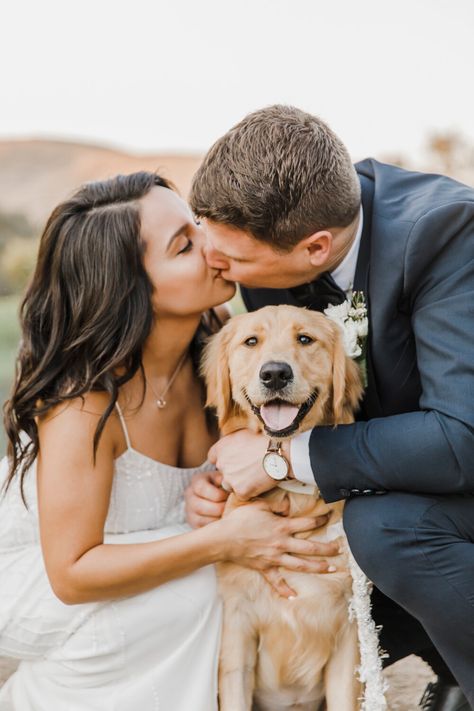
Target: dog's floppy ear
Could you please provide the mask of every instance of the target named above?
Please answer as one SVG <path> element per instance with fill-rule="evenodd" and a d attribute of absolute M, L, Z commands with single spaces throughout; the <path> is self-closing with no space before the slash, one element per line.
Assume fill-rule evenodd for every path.
<path fill-rule="evenodd" d="M 355 363 L 353 359 L 346 355 L 343 340 L 343 336 L 340 327 L 334 324 L 333 376 L 333 401 L 332 405 L 334 421 L 334 424 L 341 424 L 353 422 L 353 415 L 362 396 L 363 390 L 359 366 Z"/>
<path fill-rule="evenodd" d="M 228 349 L 232 334 L 229 322 L 221 331 L 211 337 L 204 348 L 201 364 L 201 372 L 205 379 L 207 388 L 207 398 L 206 405 L 216 408 L 220 428 L 233 414 L 233 406 L 230 375 L 228 363 L 229 356 Z"/>

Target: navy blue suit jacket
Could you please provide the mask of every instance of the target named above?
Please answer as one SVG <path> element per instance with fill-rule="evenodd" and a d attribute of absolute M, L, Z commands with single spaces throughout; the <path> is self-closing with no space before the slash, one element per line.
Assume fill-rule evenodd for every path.
<path fill-rule="evenodd" d="M 364 419 L 347 426 L 313 428 L 310 440 L 310 457 L 315 478 L 325 500 L 331 502 L 351 495 L 351 491 L 384 490 L 441 494 L 474 492 L 474 189 L 443 176 L 411 172 L 370 159 L 355 165 L 361 181 L 364 223 L 354 288 L 364 290 L 369 309 L 368 384 L 361 412 Z M 242 289 L 243 300 L 250 311 L 268 304 L 297 303 L 290 291 L 275 289 Z"/>

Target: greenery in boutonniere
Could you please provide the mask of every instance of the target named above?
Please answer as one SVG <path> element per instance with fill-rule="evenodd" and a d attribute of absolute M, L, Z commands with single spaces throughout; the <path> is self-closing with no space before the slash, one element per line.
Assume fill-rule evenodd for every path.
<path fill-rule="evenodd" d="M 324 314 L 340 326 L 343 332 L 343 337 L 345 349 L 348 355 L 358 363 L 361 370 L 364 387 L 367 387 L 367 372 L 366 359 L 367 351 L 368 319 L 366 302 L 362 291 L 356 291 L 352 293 L 351 298 L 339 305 L 330 305 L 324 310 Z"/>

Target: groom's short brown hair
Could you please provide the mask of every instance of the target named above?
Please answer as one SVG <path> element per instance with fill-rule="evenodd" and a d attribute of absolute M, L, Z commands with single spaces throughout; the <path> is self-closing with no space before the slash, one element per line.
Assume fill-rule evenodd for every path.
<path fill-rule="evenodd" d="M 348 152 L 342 142 L 321 119 L 291 106 L 273 105 L 250 114 L 232 128 L 211 147 L 194 177 L 190 197 L 191 207 L 198 216 L 245 230 L 259 240 L 270 244 L 277 250 L 290 250 L 303 238 L 321 229 L 347 226 L 354 220 L 360 205 L 360 184 Z"/>

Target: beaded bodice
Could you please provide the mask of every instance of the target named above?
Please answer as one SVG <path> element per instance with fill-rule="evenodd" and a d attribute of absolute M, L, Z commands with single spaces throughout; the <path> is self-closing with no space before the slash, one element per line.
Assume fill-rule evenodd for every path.
<path fill-rule="evenodd" d="M 127 442 L 127 449 L 114 461 L 114 473 L 108 512 L 103 533 L 127 533 L 132 531 L 157 529 L 172 524 L 184 522 L 184 492 L 194 473 L 214 468 L 208 461 L 197 467 L 181 468 L 159 462 L 135 450 L 131 445 L 126 426 L 119 408 L 117 406 Z M 29 507 L 27 511 L 21 499 L 18 479 L 14 480 L 6 495 L 0 498 L 0 549 L 39 543 L 39 532 L 36 481 L 36 465 L 34 464 L 25 476 L 24 487 L 25 497 Z M 7 475 L 8 463 L 6 457 L 0 463 L 0 485 Z"/>

